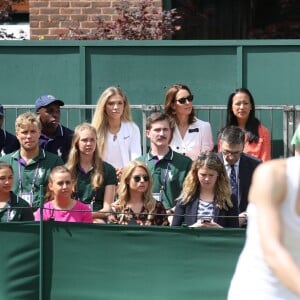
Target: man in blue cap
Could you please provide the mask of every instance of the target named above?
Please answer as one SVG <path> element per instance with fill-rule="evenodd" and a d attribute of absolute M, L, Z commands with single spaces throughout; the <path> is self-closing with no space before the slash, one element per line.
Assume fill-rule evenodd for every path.
<path fill-rule="evenodd" d="M 65 163 L 67 160 L 71 145 L 73 135 L 73 131 L 66 127 L 60 124 L 60 106 L 64 106 L 64 102 L 51 95 L 43 95 L 38 98 L 35 102 L 35 106 L 36 112 L 39 116 L 40 121 L 42 126 L 42 132 L 39 141 L 40 147 L 45 150 L 60 156 Z"/>
<path fill-rule="evenodd" d="M 4 109 L 2 105 L 0 103 L 0 157 L 12 152 L 13 152 L 19 149 L 19 144 L 18 140 L 15 136 L 8 132 L 2 129 L 2 127 L 4 119 Z"/>

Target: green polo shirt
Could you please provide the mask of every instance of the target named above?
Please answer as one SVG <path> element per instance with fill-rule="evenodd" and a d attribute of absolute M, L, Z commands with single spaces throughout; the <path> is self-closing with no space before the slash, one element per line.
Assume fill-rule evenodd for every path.
<path fill-rule="evenodd" d="M 153 156 L 150 152 L 136 159 L 145 163 L 149 169 L 153 179 L 153 193 L 159 193 L 161 190 L 161 196 L 162 202 L 164 206 L 167 210 L 175 206 L 175 202 L 176 198 L 180 195 L 182 189 L 182 185 L 185 178 L 192 165 L 192 160 L 188 157 L 180 154 L 176 152 L 169 148 L 169 152 L 161 159 L 157 161 L 157 156 Z"/>
<path fill-rule="evenodd" d="M 77 186 L 75 195 L 74 195 L 76 199 L 81 201 L 89 205 L 94 197 L 93 211 L 97 211 L 103 208 L 103 202 L 106 185 L 116 185 L 117 183 L 116 172 L 113 166 L 103 161 L 103 182 L 101 186 L 95 191 L 93 189 L 91 185 L 91 181 L 92 169 L 86 173 L 77 166 Z"/>
<path fill-rule="evenodd" d="M 24 193 L 33 193 L 32 201 L 33 200 L 32 206 L 35 208 L 40 205 L 40 197 L 44 198 L 46 188 L 48 181 L 48 177 L 52 169 L 57 166 L 64 164 L 61 158 L 58 156 L 49 152 L 40 149 L 39 155 L 32 160 L 26 165 L 20 157 L 20 150 L 1 157 L 1 161 L 2 160 L 8 163 L 12 166 L 14 173 L 14 181 L 13 192 L 20 196 Z M 40 190 L 40 186 L 42 186 L 41 192 Z"/>
<path fill-rule="evenodd" d="M 34 220 L 33 211 L 32 209 L 26 201 L 16 195 L 12 192 L 10 192 L 10 198 L 7 204 L 1 209 L 0 210 L 0 222 L 6 222 L 25 221 L 32 221 Z"/>

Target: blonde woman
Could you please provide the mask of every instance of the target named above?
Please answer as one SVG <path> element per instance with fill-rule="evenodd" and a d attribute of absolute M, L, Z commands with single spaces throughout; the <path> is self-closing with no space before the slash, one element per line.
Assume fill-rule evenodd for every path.
<path fill-rule="evenodd" d="M 115 172 L 113 166 L 103 161 L 100 157 L 97 144 L 97 134 L 95 129 L 90 123 L 83 123 L 75 127 L 75 129 L 69 156 L 66 166 L 71 171 L 72 178 L 75 183 L 74 192 L 73 196 L 84 203 L 89 204 L 93 213 L 93 219 L 95 223 L 104 223 L 115 195 L 115 188 L 117 181 Z"/>
<path fill-rule="evenodd" d="M 140 156 L 141 154 L 141 142 L 140 131 L 137 125 L 132 121 L 130 107 L 129 103 L 126 96 L 120 88 L 116 87 L 109 87 L 100 95 L 91 124 L 96 128 L 98 140 L 98 143 L 100 154 L 103 160 L 109 163 L 115 167 L 118 178 L 119 178 L 123 167 L 130 161 Z"/>
<path fill-rule="evenodd" d="M 161 202 L 156 202 L 152 195 L 152 180 L 151 175 L 146 165 L 139 161 L 134 160 L 128 163 L 128 165 L 124 168 L 118 188 L 117 192 L 118 196 L 118 200 L 112 204 L 112 213 L 109 218 L 110 222 L 125 225 L 129 224 L 140 225 L 168 225 L 168 221 L 166 216 L 166 212 Z"/>
<path fill-rule="evenodd" d="M 172 226 L 179 226 L 184 224 L 193 227 L 211 227 L 215 228 L 228 227 L 239 227 L 237 201 L 236 197 L 232 194 L 230 185 L 226 170 L 224 165 L 216 153 L 207 152 L 200 155 L 194 162 L 183 184 L 183 189 L 175 209 L 175 214 L 172 222 Z"/>

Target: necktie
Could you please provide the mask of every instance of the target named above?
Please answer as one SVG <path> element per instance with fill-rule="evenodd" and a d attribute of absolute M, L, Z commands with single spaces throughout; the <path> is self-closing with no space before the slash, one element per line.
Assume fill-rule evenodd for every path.
<path fill-rule="evenodd" d="M 230 179 L 230 183 L 232 188 L 232 192 L 237 198 L 238 196 L 238 187 L 237 182 L 235 168 L 233 164 L 231 167 Z"/>

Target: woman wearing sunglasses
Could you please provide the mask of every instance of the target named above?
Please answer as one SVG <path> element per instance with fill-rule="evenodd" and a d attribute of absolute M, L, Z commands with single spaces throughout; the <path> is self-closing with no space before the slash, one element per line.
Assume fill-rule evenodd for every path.
<path fill-rule="evenodd" d="M 118 196 L 118 200 L 112 204 L 112 213 L 108 218 L 109 222 L 112 223 L 126 225 L 168 225 L 168 221 L 166 216 L 166 212 L 161 202 L 156 202 L 152 195 L 152 180 L 151 175 L 146 165 L 139 161 L 134 160 L 128 163 L 123 170 L 117 192 Z"/>
<path fill-rule="evenodd" d="M 165 113 L 175 119 L 175 126 L 173 136 L 170 145 L 173 150 L 189 157 L 194 160 L 198 157 L 199 153 L 212 150 L 214 146 L 211 127 L 210 123 L 201 120 L 196 118 L 194 109 L 192 104 L 193 96 L 190 90 L 186 85 L 180 84 L 174 84 L 167 91 L 165 99 Z"/>
<path fill-rule="evenodd" d="M 183 184 L 183 189 L 176 206 L 172 226 L 186 225 L 192 227 L 208 227 L 212 228 L 231 227 L 239 227 L 237 201 L 236 197 L 232 194 L 230 185 L 226 170 L 224 165 L 216 153 L 207 152 L 200 155 L 194 162 Z"/>

